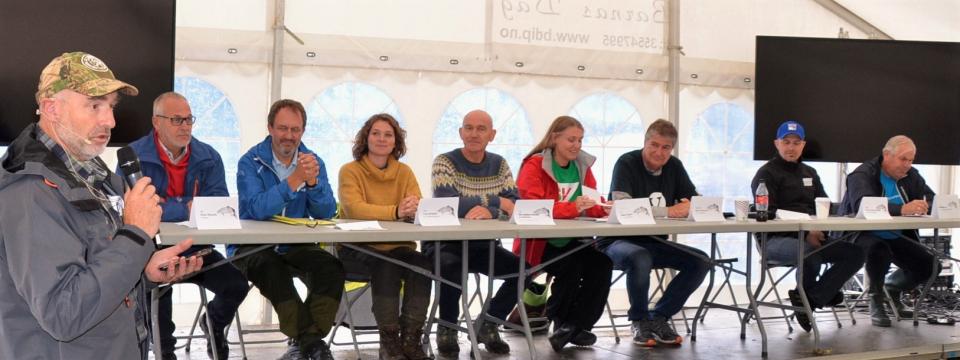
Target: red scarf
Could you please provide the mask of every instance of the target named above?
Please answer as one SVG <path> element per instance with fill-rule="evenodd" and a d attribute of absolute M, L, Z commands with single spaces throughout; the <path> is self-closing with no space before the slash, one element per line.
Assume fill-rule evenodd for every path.
<path fill-rule="evenodd" d="M 185 179 L 190 156 L 190 151 L 189 147 L 185 148 L 186 153 L 178 164 L 174 164 L 168 156 L 156 133 L 154 139 L 157 152 L 165 170 L 167 175 L 167 179 L 166 198 L 181 197 L 184 195 Z"/>

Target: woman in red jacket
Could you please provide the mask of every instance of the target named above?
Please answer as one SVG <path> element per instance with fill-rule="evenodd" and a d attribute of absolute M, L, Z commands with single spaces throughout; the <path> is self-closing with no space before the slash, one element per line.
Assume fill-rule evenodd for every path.
<path fill-rule="evenodd" d="M 609 212 L 593 200 L 582 195 L 582 187 L 596 188 L 596 181 L 590 169 L 596 158 L 581 151 L 584 128 L 577 119 L 567 116 L 562 116 L 555 119 L 543 139 L 525 158 L 518 175 L 517 183 L 520 199 L 554 199 L 553 216 L 558 219 L 571 219 L 579 216 L 604 217 Z M 589 346 L 595 343 L 596 337 L 590 331 L 603 312 L 609 290 L 612 270 L 611 260 L 593 247 L 586 247 L 562 258 L 546 267 L 545 271 L 555 277 L 547 305 L 547 317 L 554 322 L 554 331 L 549 340 L 554 350 L 559 352 L 568 342 L 580 346 Z M 528 239 L 526 259 L 533 266 L 562 255 L 582 244 L 582 239 L 568 238 Z M 519 252 L 519 241 L 514 241 L 514 252 Z"/>

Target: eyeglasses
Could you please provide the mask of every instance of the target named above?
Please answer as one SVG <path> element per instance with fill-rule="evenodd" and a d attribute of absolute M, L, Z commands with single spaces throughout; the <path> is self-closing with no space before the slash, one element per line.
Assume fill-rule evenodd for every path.
<path fill-rule="evenodd" d="M 185 123 L 188 125 L 193 125 L 196 121 L 196 117 L 192 115 L 184 117 L 175 116 L 155 115 L 157 117 L 169 119 L 174 126 L 180 126 Z"/>

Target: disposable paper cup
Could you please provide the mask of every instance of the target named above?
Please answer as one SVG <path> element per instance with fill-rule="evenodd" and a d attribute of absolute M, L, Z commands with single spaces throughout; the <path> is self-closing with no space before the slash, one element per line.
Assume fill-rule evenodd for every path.
<path fill-rule="evenodd" d="M 735 200 L 735 219 L 738 221 L 746 221 L 748 217 L 749 205 L 749 200 Z"/>
<path fill-rule="evenodd" d="M 819 219 L 824 219 L 829 217 L 829 213 L 831 202 L 829 198 L 823 197 L 819 197 L 815 199 L 815 203 L 816 217 Z"/>

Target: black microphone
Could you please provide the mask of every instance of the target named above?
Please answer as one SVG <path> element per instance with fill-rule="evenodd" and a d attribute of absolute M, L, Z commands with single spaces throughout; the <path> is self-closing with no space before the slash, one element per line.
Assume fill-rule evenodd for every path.
<path fill-rule="evenodd" d="M 133 149 L 128 146 L 124 146 L 117 151 L 117 155 L 119 168 L 122 173 L 125 180 L 129 187 L 132 188 L 138 180 L 142 178 L 141 166 L 138 158 Z"/>
<path fill-rule="evenodd" d="M 117 151 L 117 157 L 120 171 L 123 175 L 124 179 L 128 186 L 132 189 L 137 181 L 142 178 L 141 166 L 138 158 L 133 149 L 128 146 L 124 146 Z M 154 238 L 155 244 L 159 246 L 161 242 L 159 235 L 159 228 Z"/>

